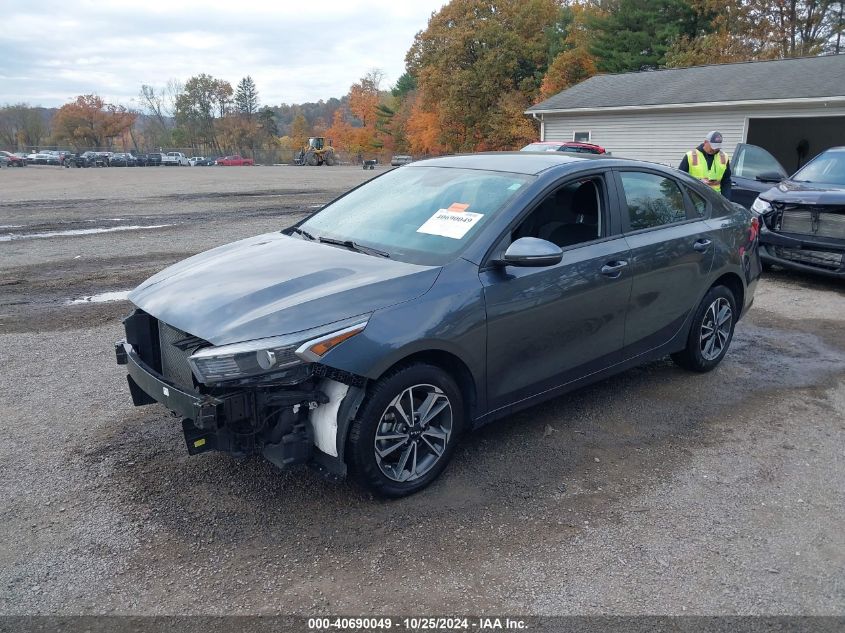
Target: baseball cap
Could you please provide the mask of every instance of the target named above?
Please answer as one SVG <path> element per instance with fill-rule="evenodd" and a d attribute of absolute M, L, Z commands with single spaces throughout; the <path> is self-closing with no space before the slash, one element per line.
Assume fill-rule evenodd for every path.
<path fill-rule="evenodd" d="M 705 139 L 714 149 L 720 149 L 722 144 L 723 140 L 722 134 L 715 130 L 708 133 Z"/>

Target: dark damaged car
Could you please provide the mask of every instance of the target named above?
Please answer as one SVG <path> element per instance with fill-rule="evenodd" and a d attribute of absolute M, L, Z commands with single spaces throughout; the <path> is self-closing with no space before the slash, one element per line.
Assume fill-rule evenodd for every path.
<path fill-rule="evenodd" d="M 759 195 L 750 208 L 761 215 L 761 257 L 764 263 L 839 278 L 845 278 L 845 146 L 826 150 L 818 155 L 793 175 Z"/>
<path fill-rule="evenodd" d="M 419 491 L 442 472 L 463 432 L 665 354 L 687 369 L 708 372 L 726 355 L 737 322 L 751 304 L 760 272 L 756 217 L 685 174 L 653 164 L 559 154 L 514 153 L 460 156 L 421 161 L 387 173 L 351 191 L 292 228 L 236 242 L 187 259 L 150 278 L 129 295 L 136 309 L 125 321 L 126 339 L 116 344 L 117 362 L 128 367 L 130 392 L 135 406 L 160 402 L 180 418 L 189 454 L 218 450 L 237 456 L 262 455 L 281 469 L 306 463 L 333 477 L 350 474 L 379 494 L 396 497 Z"/>

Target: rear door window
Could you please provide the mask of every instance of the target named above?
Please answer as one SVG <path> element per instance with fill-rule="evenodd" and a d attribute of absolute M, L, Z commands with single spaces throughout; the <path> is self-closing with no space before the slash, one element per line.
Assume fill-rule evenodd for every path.
<path fill-rule="evenodd" d="M 632 171 L 624 171 L 619 173 L 621 180 L 628 212 L 629 230 L 634 231 L 668 225 L 687 220 L 684 197 L 678 184 L 670 178 L 652 173 Z"/>
<path fill-rule="evenodd" d="M 699 218 L 705 218 L 707 211 L 707 203 L 703 196 L 702 196 L 688 187 L 686 190 L 693 206 L 694 212 L 694 217 Z"/>

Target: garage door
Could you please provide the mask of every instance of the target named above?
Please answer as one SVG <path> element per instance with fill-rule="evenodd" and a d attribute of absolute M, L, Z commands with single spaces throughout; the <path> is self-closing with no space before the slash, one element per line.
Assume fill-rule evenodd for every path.
<path fill-rule="evenodd" d="M 792 173 L 814 156 L 828 148 L 836 146 L 845 146 L 845 116 L 819 116 L 813 117 L 763 118 L 750 118 L 748 124 L 747 143 L 765 148 L 785 167 L 788 172 Z"/>

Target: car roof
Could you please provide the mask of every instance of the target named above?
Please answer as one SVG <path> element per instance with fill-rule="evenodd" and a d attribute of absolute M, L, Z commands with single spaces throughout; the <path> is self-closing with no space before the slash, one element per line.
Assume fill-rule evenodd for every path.
<path fill-rule="evenodd" d="M 443 167 L 473 169 L 537 175 L 548 169 L 568 165 L 574 167 L 586 166 L 585 161 L 590 161 L 592 166 L 598 161 L 610 166 L 629 164 L 656 166 L 655 164 L 626 159 L 610 158 L 601 154 L 570 154 L 553 152 L 495 152 L 449 156 L 412 162 L 408 167 Z"/>

